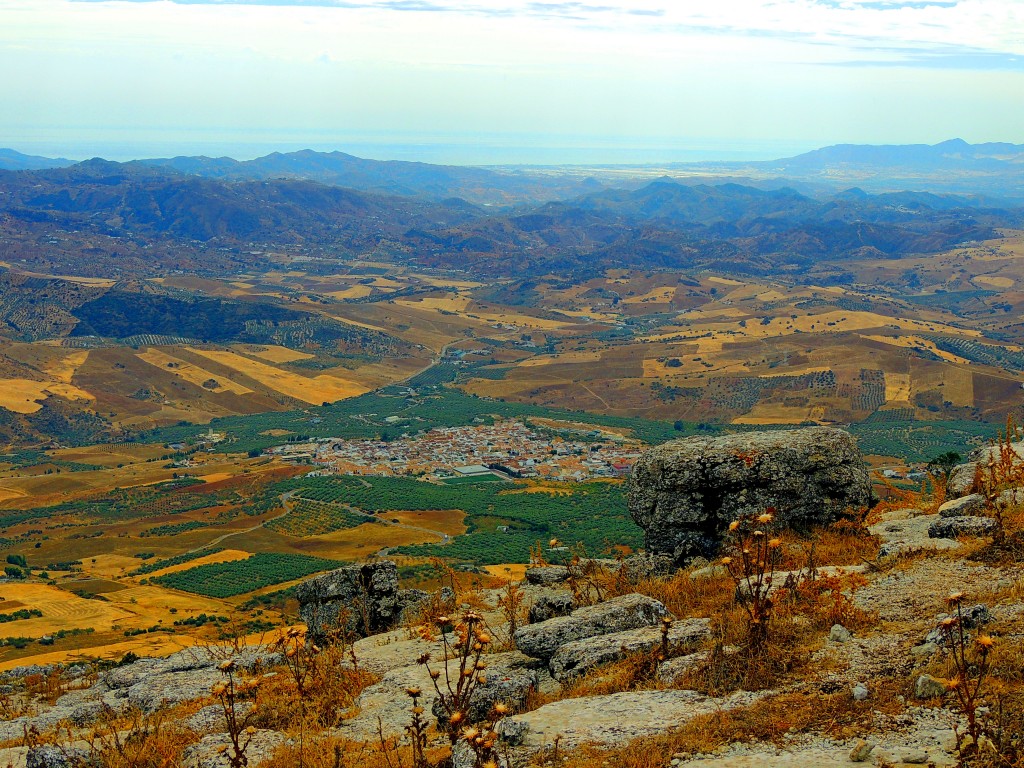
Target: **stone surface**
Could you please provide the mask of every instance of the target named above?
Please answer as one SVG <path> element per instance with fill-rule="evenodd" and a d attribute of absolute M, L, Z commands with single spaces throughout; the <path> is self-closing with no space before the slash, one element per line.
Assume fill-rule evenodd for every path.
<path fill-rule="evenodd" d="M 25 762 L 26 768 L 84 768 L 98 764 L 90 760 L 87 752 L 80 748 L 60 748 L 49 745 L 39 745 L 28 749 Z"/>
<path fill-rule="evenodd" d="M 198 743 L 186 748 L 183 757 L 183 768 L 231 768 L 230 756 L 231 754 L 230 737 L 225 733 L 205 735 Z M 288 737 L 280 732 L 268 730 L 259 730 L 253 734 L 245 751 L 249 766 L 255 767 L 265 763 L 271 758 L 276 750 L 288 742 Z M 228 746 L 227 751 L 222 748 Z"/>
<path fill-rule="evenodd" d="M 651 554 L 643 554 L 633 555 L 624 559 L 621 564 L 622 573 L 631 583 L 644 579 L 668 576 L 672 574 L 675 570 L 672 558 L 665 555 Z"/>
<path fill-rule="evenodd" d="M 936 515 L 923 515 L 909 518 L 883 521 L 869 527 L 869 532 L 880 539 L 881 543 L 879 558 L 895 557 L 925 550 L 942 550 L 959 548 L 961 544 L 954 539 L 946 538 L 937 538 L 929 536 L 929 528 L 938 519 Z"/>
<path fill-rule="evenodd" d="M 849 758 L 851 762 L 863 762 L 867 761 L 875 747 L 874 743 L 859 739 L 854 745 L 849 754 Z"/>
<path fill-rule="evenodd" d="M 576 602 L 572 594 L 568 592 L 555 592 L 539 595 L 529 609 L 528 614 L 529 624 L 536 624 L 555 617 L 568 615 L 577 607 Z"/>
<path fill-rule="evenodd" d="M 633 653 L 656 650 L 662 643 L 662 631 L 659 625 L 591 637 L 566 643 L 557 650 L 550 660 L 549 667 L 554 679 L 563 682 L 586 673 L 597 666 L 624 658 Z M 675 620 L 669 628 L 668 639 L 671 653 L 678 653 L 682 650 L 689 649 L 710 635 L 710 621 L 706 619 Z"/>
<path fill-rule="evenodd" d="M 307 625 L 311 638 L 317 642 L 328 642 L 332 634 L 340 628 L 365 636 L 392 629 L 398 620 L 404 606 L 400 596 L 397 567 L 393 561 L 381 560 L 341 568 L 305 581 L 298 585 L 295 592 L 300 608 L 300 616 Z"/>
<path fill-rule="evenodd" d="M 556 617 L 540 623 L 518 628 L 514 637 L 517 648 L 527 655 L 549 661 L 561 646 L 567 643 L 599 635 L 657 625 L 668 612 L 664 605 L 660 602 L 639 594 L 630 594 L 590 606 L 579 608 L 567 616 Z"/>
<path fill-rule="evenodd" d="M 938 679 L 926 674 L 922 674 L 915 680 L 915 696 L 920 699 L 926 699 L 944 696 L 947 691 L 947 687 L 945 681 Z"/>
<path fill-rule="evenodd" d="M 438 697 L 425 665 L 414 665 L 393 669 L 384 674 L 379 682 L 365 689 L 356 700 L 357 715 L 340 723 L 339 734 L 352 740 L 377 742 L 378 720 L 386 738 L 393 736 L 403 737 L 410 720 L 411 700 L 405 689 L 416 686 L 422 693 L 419 704 L 432 713 Z M 538 684 L 537 662 L 518 652 L 485 655 L 487 684 L 478 687 L 471 702 L 471 717 L 480 719 L 488 715 L 495 701 L 503 701 L 514 708 L 523 706 L 530 687 Z M 457 661 L 449 661 L 449 673 L 457 673 Z M 438 681 L 442 690 L 446 690 L 443 673 Z M 430 666 L 435 669 L 443 669 L 438 661 Z"/>
<path fill-rule="evenodd" d="M 940 517 L 945 518 L 976 515 L 983 514 L 985 506 L 985 498 L 980 494 L 973 494 L 966 496 L 950 500 L 941 505 L 938 509 L 938 513 Z"/>
<path fill-rule="evenodd" d="M 742 515 L 758 513 L 775 506 L 780 523 L 800 527 L 831 522 L 850 507 L 863 507 L 871 502 L 870 480 L 855 441 L 850 434 L 835 428 L 815 427 L 806 429 L 748 433 L 712 438 L 701 437 L 672 441 L 647 450 L 634 466 L 630 482 L 629 507 L 634 520 L 645 530 L 646 551 L 671 557 L 675 565 L 683 565 L 696 556 L 714 554 L 729 523 Z"/>
<path fill-rule="evenodd" d="M 547 585 L 561 583 L 567 580 L 570 574 L 568 568 L 564 566 L 538 566 L 529 568 L 525 571 L 525 578 L 530 584 L 541 585 Z"/>
<path fill-rule="evenodd" d="M 671 728 L 677 728 L 696 716 L 747 706 L 765 694 L 740 692 L 724 698 L 707 697 L 697 692 L 672 690 L 619 693 L 564 700 L 545 705 L 533 711 L 507 718 L 498 724 L 497 730 L 504 740 L 529 752 L 552 747 L 556 736 L 560 735 L 559 748 L 569 750 L 584 743 L 604 745 L 619 745 L 640 737 L 659 734 Z"/>
<path fill-rule="evenodd" d="M 986 517 L 966 516 L 942 518 L 928 526 L 928 535 L 933 538 L 954 538 L 958 536 L 985 536 L 993 534 L 998 524 L 994 519 Z"/>
<path fill-rule="evenodd" d="M 840 624 L 835 624 L 830 628 L 829 640 L 833 642 L 842 643 L 849 642 L 852 638 L 852 633 Z"/>
<path fill-rule="evenodd" d="M 705 662 L 709 657 L 708 652 L 699 652 L 667 659 L 658 666 L 657 676 L 658 681 L 669 686 L 673 685 L 687 673 Z"/>
<path fill-rule="evenodd" d="M 951 496 L 964 496 L 970 494 L 974 489 L 974 483 L 977 466 L 977 463 L 972 461 L 955 466 L 951 472 L 947 484 L 947 494 Z"/>
<path fill-rule="evenodd" d="M 862 683 L 857 683 L 850 692 L 855 701 L 865 701 L 870 696 L 870 692 L 866 685 Z"/>

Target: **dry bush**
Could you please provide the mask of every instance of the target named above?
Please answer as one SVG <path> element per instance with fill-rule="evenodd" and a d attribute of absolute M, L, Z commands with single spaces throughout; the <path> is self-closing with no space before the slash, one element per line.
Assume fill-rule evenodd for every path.
<path fill-rule="evenodd" d="M 409 745 L 400 745 L 394 740 L 387 741 L 383 746 L 348 741 L 329 732 L 322 732 L 306 739 L 305 744 L 295 743 L 283 745 L 276 750 L 269 764 L 280 766 L 301 766 L 305 768 L 395 768 L 414 765 L 412 749 Z M 449 753 L 449 748 L 445 747 L 440 749 L 427 749 L 425 758 L 429 765 L 440 765 Z"/>
<path fill-rule="evenodd" d="M 331 633 L 329 641 L 322 647 L 309 641 L 305 631 L 292 627 L 271 644 L 270 649 L 282 655 L 282 674 L 262 679 L 261 692 L 252 715 L 252 723 L 258 727 L 285 730 L 299 728 L 329 728 L 338 724 L 363 690 L 377 681 L 377 676 L 359 668 L 349 635 L 340 629 Z"/>
<path fill-rule="evenodd" d="M 538 695 L 536 699 L 528 702 L 528 709 L 561 700 L 647 689 L 657 688 L 656 675 L 660 659 L 658 652 L 636 652 L 620 660 L 589 670 L 587 674 L 576 678 L 561 687 L 556 694 L 545 696 Z"/>
<path fill-rule="evenodd" d="M 29 731 L 26 735 L 26 745 L 50 744 L 57 748 L 69 768 L 176 768 L 181 765 L 181 755 L 186 748 L 200 740 L 194 732 L 181 726 L 179 712 L 162 708 L 153 713 L 144 713 L 134 709 L 121 716 L 108 707 L 87 734 L 69 727 L 58 728 L 50 737 L 43 739 L 37 732 Z"/>

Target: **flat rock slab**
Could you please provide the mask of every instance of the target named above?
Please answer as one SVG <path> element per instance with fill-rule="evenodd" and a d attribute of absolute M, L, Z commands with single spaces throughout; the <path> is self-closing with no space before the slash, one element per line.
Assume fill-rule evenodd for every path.
<path fill-rule="evenodd" d="M 723 698 L 708 697 L 694 691 L 672 691 L 631 692 L 564 700 L 543 706 L 533 711 L 508 718 L 500 723 L 498 729 L 504 739 L 522 751 L 533 752 L 552 747 L 558 735 L 560 749 L 571 749 L 585 743 L 607 746 L 621 745 L 640 737 L 656 735 L 673 728 L 677 728 L 696 716 L 748 706 L 766 694 L 742 692 Z"/>
<path fill-rule="evenodd" d="M 994 533 L 998 525 L 995 519 L 985 517 L 969 516 L 944 517 L 932 523 L 928 530 L 928 535 L 933 538 L 951 538 L 959 536 L 988 536 Z"/>
<path fill-rule="evenodd" d="M 667 608 L 660 602 L 639 594 L 629 594 L 590 606 L 577 609 L 569 615 L 552 618 L 538 624 L 528 625 L 517 630 L 514 637 L 517 649 L 530 656 L 548 661 L 562 645 L 567 643 L 599 635 L 658 625 L 662 618 L 669 615 Z"/>
<path fill-rule="evenodd" d="M 663 640 L 661 627 L 655 626 L 597 636 L 567 643 L 559 648 L 550 661 L 550 670 L 554 678 L 563 682 L 586 673 L 597 666 L 622 659 L 635 652 L 652 651 L 661 645 Z M 710 619 L 690 619 L 683 621 L 676 621 L 670 626 L 667 639 L 671 650 L 691 647 L 710 635 Z"/>
<path fill-rule="evenodd" d="M 941 505 L 938 509 L 939 516 L 943 518 L 977 515 L 983 514 L 985 506 L 985 497 L 980 494 L 972 494 L 967 496 L 950 500 Z"/>
<path fill-rule="evenodd" d="M 358 715 L 342 722 L 338 729 L 338 734 L 350 740 L 376 743 L 378 739 L 378 719 L 385 738 L 396 736 L 404 737 L 411 718 L 411 699 L 406 692 L 407 688 L 416 687 L 421 690 L 420 704 L 429 714 L 437 700 L 437 695 L 426 666 L 414 664 L 387 672 L 378 683 L 365 689 L 356 700 Z M 488 664 L 484 672 L 489 684 L 479 687 L 472 702 L 487 710 L 501 696 L 513 695 L 524 698 L 529 687 L 537 684 L 537 671 L 531 667 L 537 663 L 518 652 L 484 655 L 483 660 Z M 449 672 L 457 677 L 457 661 L 449 661 Z M 431 663 L 431 668 L 440 669 L 440 662 Z M 443 673 L 438 684 L 445 690 Z M 522 701 L 507 701 L 513 706 L 521 705 Z"/>
<path fill-rule="evenodd" d="M 879 553 L 881 557 L 915 553 L 924 550 L 939 550 L 954 549 L 961 546 L 956 540 L 944 537 L 932 538 L 929 534 L 929 527 L 940 518 L 936 515 L 923 515 L 904 519 L 883 521 L 869 527 L 869 532 L 879 538 L 882 543 Z"/>

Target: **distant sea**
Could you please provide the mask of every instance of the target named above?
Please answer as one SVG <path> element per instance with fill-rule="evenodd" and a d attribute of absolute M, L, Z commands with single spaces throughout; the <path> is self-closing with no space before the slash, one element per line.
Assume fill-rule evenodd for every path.
<path fill-rule="evenodd" d="M 482 136 L 424 138 L 373 136 L 304 137 L 292 135 L 279 137 L 195 138 L 191 137 L 148 139 L 138 137 L 110 138 L 100 136 L 89 138 L 44 137 L 37 133 L 32 137 L 0 139 L 0 145 L 30 154 L 79 160 L 97 157 L 120 161 L 184 155 L 229 156 L 243 161 L 275 152 L 289 152 L 305 149 L 343 152 L 369 159 L 418 161 L 437 164 L 468 165 L 634 165 L 721 160 L 726 161 L 768 160 L 791 156 L 817 148 L 819 144 L 788 142 L 736 142 L 718 139 L 668 140 L 652 141 L 550 137 L 504 137 Z"/>

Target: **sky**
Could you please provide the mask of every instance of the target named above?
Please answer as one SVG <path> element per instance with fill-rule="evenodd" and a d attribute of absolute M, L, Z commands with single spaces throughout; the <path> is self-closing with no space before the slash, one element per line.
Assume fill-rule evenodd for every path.
<path fill-rule="evenodd" d="M 533 0 L 0 0 L 0 147 L 77 159 L 98 155 L 116 159 L 183 154 L 231 155 L 240 159 L 299 148 L 337 149 L 368 157 L 469 163 L 650 162 L 697 159 L 771 159 L 835 143 L 935 143 L 948 139 L 1024 143 L 1024 2 L 1020 0 Z"/>

